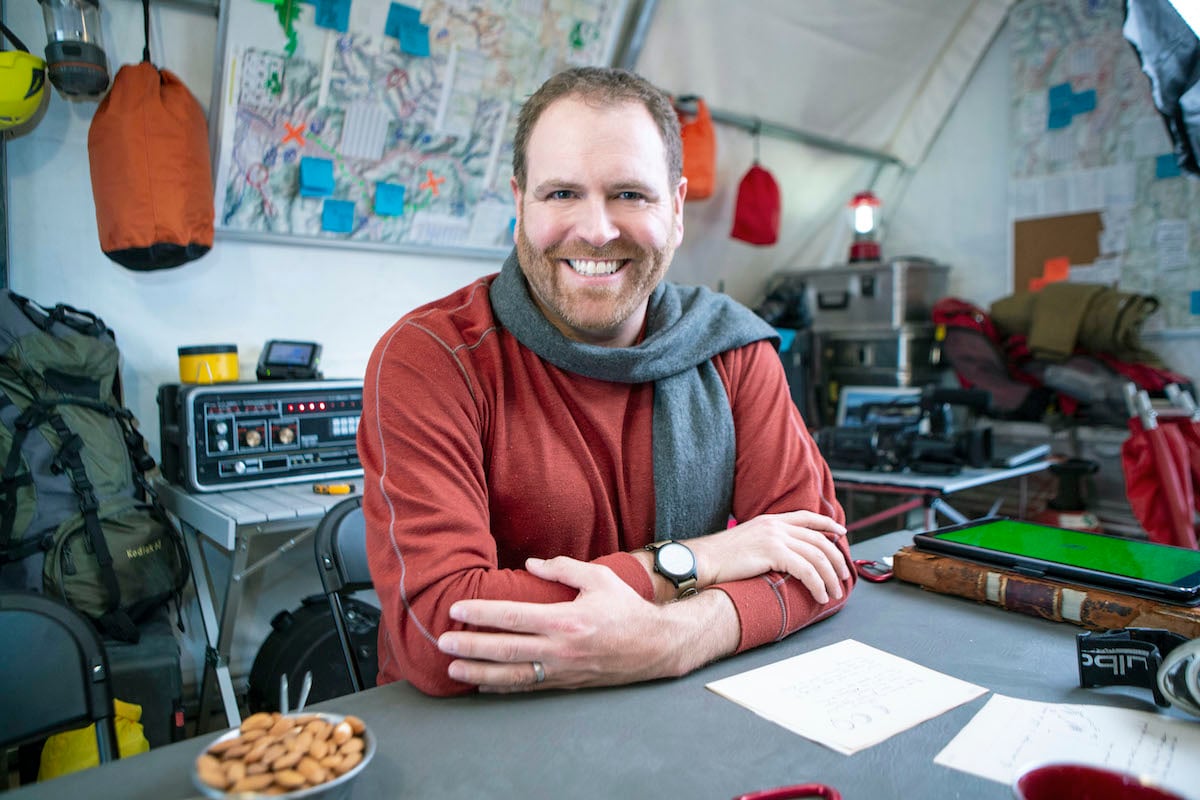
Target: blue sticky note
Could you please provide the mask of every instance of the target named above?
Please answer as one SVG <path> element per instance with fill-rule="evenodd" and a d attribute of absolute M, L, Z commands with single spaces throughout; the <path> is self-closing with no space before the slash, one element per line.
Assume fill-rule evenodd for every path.
<path fill-rule="evenodd" d="M 420 24 L 410 24 L 401 26 L 399 33 L 399 38 L 401 51 L 415 56 L 426 57 L 430 56 L 429 35 L 429 26 Z"/>
<path fill-rule="evenodd" d="M 1047 127 L 1050 131 L 1067 127 L 1071 122 L 1073 115 L 1069 110 L 1051 110 L 1048 116 Z"/>
<path fill-rule="evenodd" d="M 385 35 L 399 39 L 401 28 L 410 25 L 420 25 L 420 10 L 394 1 L 390 4 L 385 26 Z"/>
<path fill-rule="evenodd" d="M 374 209 L 376 214 L 382 216 L 402 216 L 404 211 L 405 186 L 381 182 L 376 184 Z"/>
<path fill-rule="evenodd" d="M 779 347 L 779 352 L 784 353 L 788 352 L 794 342 L 797 335 L 797 329 L 775 327 L 775 332 L 780 336 L 781 340 Z"/>
<path fill-rule="evenodd" d="M 1181 170 L 1174 154 L 1164 154 L 1156 157 L 1155 164 L 1155 178 L 1160 179 L 1179 177 L 1181 174 Z"/>
<path fill-rule="evenodd" d="M 1190 294 L 1190 313 L 1193 315 L 1200 315 L 1200 290 L 1193 290 Z"/>
<path fill-rule="evenodd" d="M 1051 87 L 1048 89 L 1049 107 L 1051 113 L 1057 110 L 1071 110 L 1074 94 L 1069 83 L 1064 82 Z"/>
<path fill-rule="evenodd" d="M 1070 108 L 1074 114 L 1086 113 L 1094 110 L 1096 106 L 1096 92 L 1093 88 L 1085 91 L 1073 94 L 1071 99 Z"/>
<path fill-rule="evenodd" d="M 338 233 L 349 233 L 353 231 L 355 203 L 349 201 L 326 199 L 323 205 L 322 214 L 322 228 L 326 231 Z"/>
<path fill-rule="evenodd" d="M 316 0 L 316 6 L 314 18 L 315 24 L 323 28 L 332 29 L 342 33 L 347 32 L 350 12 L 350 0 Z"/>
<path fill-rule="evenodd" d="M 300 194 L 304 197 L 323 197 L 332 194 L 334 189 L 334 166 L 332 161 L 328 159 L 309 157 L 302 157 L 300 164 Z"/>

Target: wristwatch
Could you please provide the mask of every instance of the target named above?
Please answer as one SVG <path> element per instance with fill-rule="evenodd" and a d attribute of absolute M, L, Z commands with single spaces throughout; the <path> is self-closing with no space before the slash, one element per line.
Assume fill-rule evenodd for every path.
<path fill-rule="evenodd" d="M 688 546 L 674 540 L 646 544 L 645 549 L 654 552 L 654 570 L 665 578 L 676 588 L 676 600 L 698 594 L 696 562 L 694 554 Z"/>

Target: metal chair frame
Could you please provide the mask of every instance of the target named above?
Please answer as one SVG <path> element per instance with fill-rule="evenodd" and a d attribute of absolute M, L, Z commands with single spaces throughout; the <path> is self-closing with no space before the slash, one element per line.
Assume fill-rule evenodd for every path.
<path fill-rule="evenodd" d="M 5 643 L 0 653 L 0 746 L 11 747 L 36 741 L 54 733 L 95 724 L 99 762 L 104 763 L 119 758 L 111 682 L 107 656 L 100 634 L 86 617 L 65 603 L 43 595 L 26 591 L 0 591 L 0 640 Z"/>
<path fill-rule="evenodd" d="M 365 688 L 362 673 L 348 629 L 343 598 L 355 592 L 373 588 L 373 582 L 367 566 L 365 536 L 365 524 L 361 508 L 362 496 L 353 496 L 332 507 L 321 520 L 314 533 L 315 557 L 324 593 L 329 602 L 334 623 L 346 663 L 353 691 L 358 692 Z"/>

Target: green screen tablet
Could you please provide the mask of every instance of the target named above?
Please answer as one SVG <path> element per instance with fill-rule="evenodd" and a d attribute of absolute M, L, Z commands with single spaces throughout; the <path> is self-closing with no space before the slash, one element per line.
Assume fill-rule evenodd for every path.
<path fill-rule="evenodd" d="M 987 518 L 914 535 L 914 545 L 920 550 L 934 552 L 994 565 L 1032 576 L 1053 578 L 1111 589 L 1134 595 L 1186 605 L 1200 603 L 1200 551 L 1002 518 Z"/>

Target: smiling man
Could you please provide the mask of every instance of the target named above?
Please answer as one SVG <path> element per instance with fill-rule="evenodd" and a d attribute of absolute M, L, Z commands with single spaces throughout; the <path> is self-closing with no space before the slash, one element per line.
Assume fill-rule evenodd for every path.
<path fill-rule="evenodd" d="M 514 145 L 515 249 L 499 272 L 406 315 L 382 337 L 368 364 L 358 445 L 365 472 L 364 506 L 371 571 L 382 606 L 379 683 L 405 679 L 430 694 L 603 686 L 682 675 L 721 657 L 782 638 L 841 609 L 855 582 L 830 474 L 790 398 L 771 327 L 724 295 L 663 280 L 682 238 L 685 189 L 678 122 L 668 97 L 633 73 L 605 68 L 578 68 L 553 76 L 522 106 Z"/>

